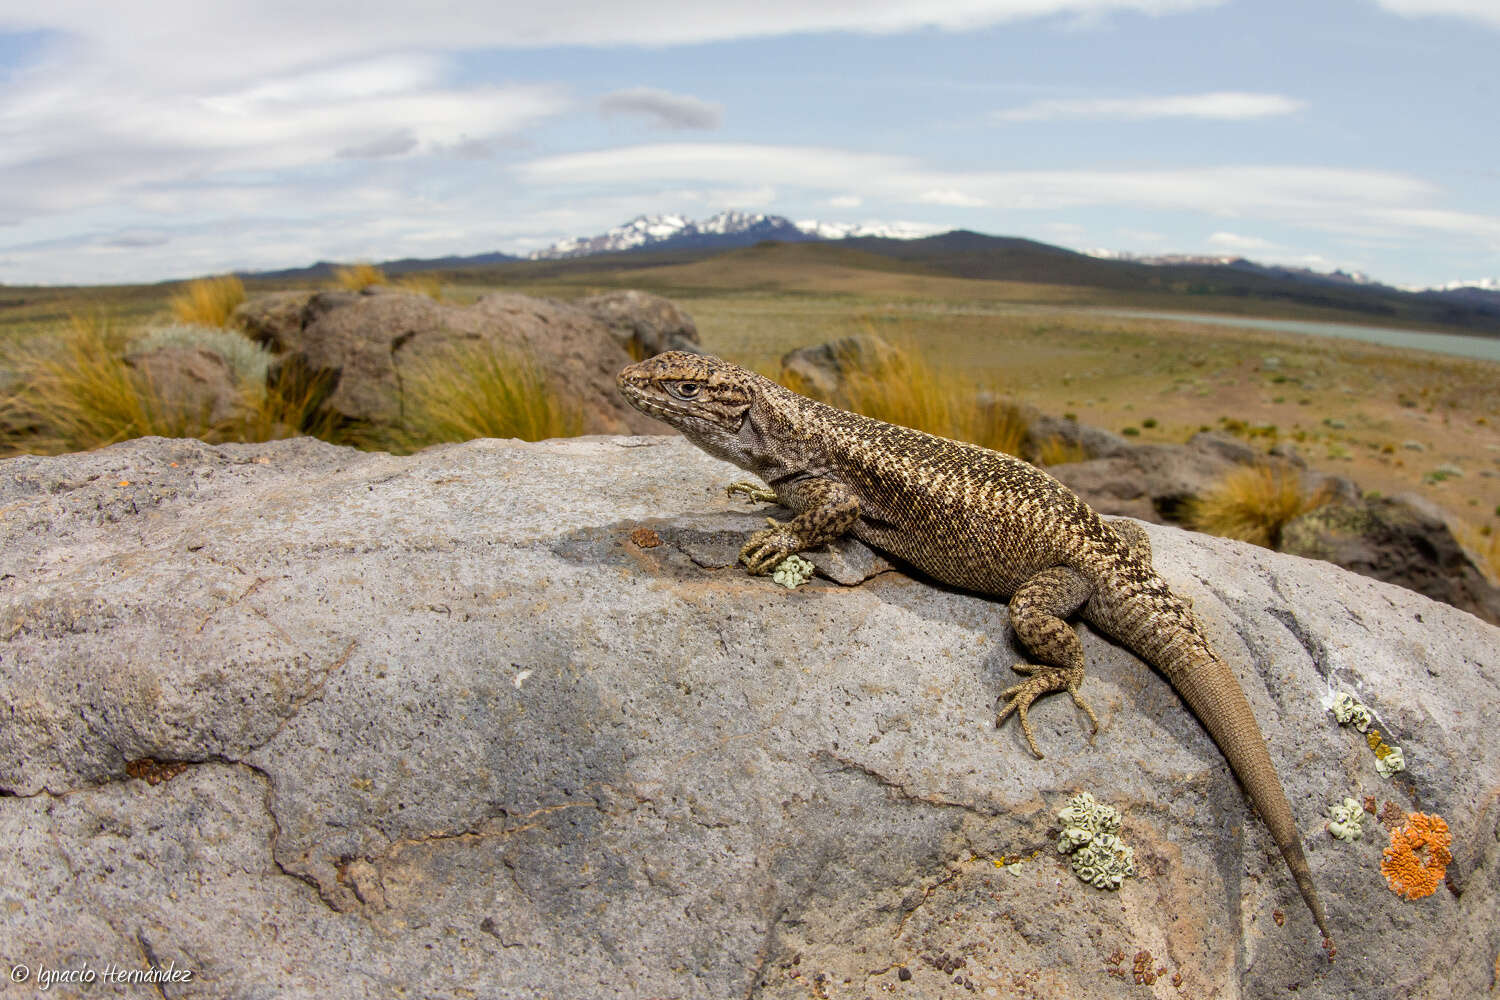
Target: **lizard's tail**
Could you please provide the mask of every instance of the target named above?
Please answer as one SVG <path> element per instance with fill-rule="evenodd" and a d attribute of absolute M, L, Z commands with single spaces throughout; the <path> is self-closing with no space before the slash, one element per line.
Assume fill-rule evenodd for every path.
<path fill-rule="evenodd" d="M 1266 748 L 1265 741 L 1237 678 L 1218 656 L 1208 656 L 1180 673 L 1168 672 L 1173 684 L 1217 743 L 1273 837 L 1326 943 L 1331 950 L 1331 933 L 1301 845 L 1299 834 L 1282 786 Z"/>

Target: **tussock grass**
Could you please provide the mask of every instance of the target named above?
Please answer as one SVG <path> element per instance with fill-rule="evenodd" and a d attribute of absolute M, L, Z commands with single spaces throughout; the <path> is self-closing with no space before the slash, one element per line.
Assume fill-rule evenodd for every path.
<path fill-rule="evenodd" d="M 333 274 L 334 283 L 336 287 L 351 291 L 360 291 L 371 286 L 382 286 L 389 283 L 385 274 L 377 267 L 367 262 L 361 262 L 350 266 L 335 268 Z"/>
<path fill-rule="evenodd" d="M 1028 426 L 1019 408 L 982 386 L 959 377 L 940 374 L 914 347 L 904 344 L 870 368 L 848 372 L 840 389 L 827 399 L 791 372 L 781 372 L 779 380 L 789 389 L 872 418 L 1012 454 L 1019 454 Z"/>
<path fill-rule="evenodd" d="M 52 351 L 33 345 L 13 351 L 6 364 L 13 376 L 0 402 L 0 452 L 49 454 L 93 449 L 140 436 L 207 437 L 212 429 L 207 413 L 197 413 L 163 399 L 148 378 L 125 363 L 123 355 L 127 340 L 102 317 L 75 317 Z"/>
<path fill-rule="evenodd" d="M 1202 495 L 1191 500 L 1184 507 L 1184 521 L 1193 529 L 1214 535 L 1246 541 L 1272 549 L 1279 548 L 1283 528 L 1295 518 L 1326 503 L 1329 495 L 1324 491 L 1308 492 L 1302 485 L 1300 474 L 1292 468 L 1265 464 L 1238 468 L 1227 474 Z"/>
<path fill-rule="evenodd" d="M 1500 586 L 1500 533 L 1488 532 L 1483 528 L 1455 518 L 1451 521 L 1450 526 L 1456 539 L 1474 558 L 1477 565 L 1490 583 Z"/>
<path fill-rule="evenodd" d="M 1087 450 L 1079 443 L 1054 435 L 1042 443 L 1036 457 L 1037 464 L 1044 466 L 1059 465 L 1088 460 L 1089 456 Z"/>
<path fill-rule="evenodd" d="M 558 396 L 532 358 L 527 354 L 495 344 L 483 344 L 450 351 L 406 366 L 402 373 L 404 419 L 402 429 L 389 444 L 400 450 L 415 450 L 434 443 L 466 441 L 477 438 L 518 438 L 529 441 L 580 435 L 584 423 L 580 408 L 572 401 Z"/>
<path fill-rule="evenodd" d="M 436 301 L 443 301 L 443 282 L 438 274 L 430 272 L 419 272 L 404 276 L 395 283 L 397 287 L 417 294 L 424 295 Z"/>
<path fill-rule="evenodd" d="M 246 292 L 242 281 L 233 274 L 218 277 L 204 278 L 191 281 L 182 293 L 171 298 L 169 304 L 172 313 L 181 323 L 213 327 L 226 327 L 234 310 L 246 300 Z"/>

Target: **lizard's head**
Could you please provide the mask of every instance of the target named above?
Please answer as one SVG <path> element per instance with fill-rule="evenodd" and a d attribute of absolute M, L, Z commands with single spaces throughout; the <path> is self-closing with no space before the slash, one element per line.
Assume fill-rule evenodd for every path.
<path fill-rule="evenodd" d="M 617 383 L 626 400 L 637 409 L 675 427 L 701 446 L 717 454 L 731 449 L 755 397 L 754 382 L 759 376 L 712 356 L 674 351 L 664 353 L 627 367 L 617 375 Z"/>

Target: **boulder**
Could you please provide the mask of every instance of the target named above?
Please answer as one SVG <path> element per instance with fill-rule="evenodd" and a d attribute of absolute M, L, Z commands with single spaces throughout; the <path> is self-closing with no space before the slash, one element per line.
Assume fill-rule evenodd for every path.
<path fill-rule="evenodd" d="M 328 386 L 322 406 L 342 425 L 371 428 L 398 427 L 403 412 L 402 371 L 409 366 L 449 356 L 455 348 L 488 345 L 525 351 L 532 356 L 557 393 L 580 406 L 586 433 L 650 430 L 654 422 L 622 402 L 614 386 L 614 374 L 631 360 L 603 323 L 590 313 L 560 301 L 509 293 L 489 294 L 468 307 L 437 302 L 426 295 L 376 285 L 361 292 L 327 291 L 311 294 L 300 307 L 298 325 L 268 317 L 289 318 L 294 311 L 291 300 L 242 313 L 243 323 L 262 322 L 262 330 L 272 330 L 282 353 L 270 377 L 277 382 L 286 380 Z"/>
<path fill-rule="evenodd" d="M 578 300 L 574 304 L 602 321 L 632 358 L 642 359 L 668 351 L 686 351 L 702 354 L 697 328 L 691 317 L 669 299 L 637 290 L 618 290 Z"/>
<path fill-rule="evenodd" d="M 240 404 L 241 393 L 229 363 L 218 353 L 203 347 L 183 346 L 169 346 L 125 355 L 125 363 L 145 375 L 162 404 L 180 418 L 194 424 L 222 422 L 232 418 Z"/>
<path fill-rule="evenodd" d="M 857 334 L 789 352 L 781 358 L 783 379 L 804 386 L 808 394 L 820 399 L 836 399 L 850 373 L 877 375 L 886 372 L 900 372 L 908 362 L 904 353 L 875 334 Z"/>
<path fill-rule="evenodd" d="M 1116 457 L 1128 454 L 1135 448 L 1126 438 L 1104 429 L 1080 423 L 1074 419 L 1046 415 L 1029 406 L 1024 409 L 1027 419 L 1027 431 L 1023 446 L 1023 454 L 1032 461 L 1051 443 L 1058 442 L 1074 447 L 1085 456 L 1084 460 Z"/>
<path fill-rule="evenodd" d="M 1168 523 L 1181 519 L 1184 504 L 1211 488 L 1215 482 L 1240 465 L 1255 462 L 1257 454 L 1242 443 L 1222 435 L 1199 432 L 1186 445 L 1144 444 L 1120 450 L 1106 446 L 1104 457 L 1049 467 L 1048 471 L 1104 514 L 1128 516 L 1157 523 Z"/>
<path fill-rule="evenodd" d="M 1466 610 L 1494 624 L 1500 624 L 1500 589 L 1484 577 L 1475 558 L 1453 534 L 1442 511 L 1425 498 L 1414 494 L 1369 499 L 1345 492 L 1338 502 L 1313 510 L 1288 523 L 1282 533 L 1281 550 L 1302 556 L 1327 560 L 1355 572 L 1402 586 Z"/>
<path fill-rule="evenodd" d="M 719 562 L 768 513 L 722 494 L 742 473 L 671 437 L 472 442 L 395 458 L 302 439 L 250 446 L 144 439 L 86 454 L 0 461 L 0 704 L 0 835 L 8 857 L 0 925 L 11 961 L 52 969 L 158 966 L 193 972 L 160 992 L 175 997 L 829 997 L 975 995 L 1126 998 L 1150 977 L 1159 996 L 1480 996 L 1490 989 L 1500 938 L 1500 750 L 1488 709 L 1500 700 L 1500 631 L 1449 605 L 1323 563 L 1148 525 L 1158 567 L 1189 598 L 1241 679 L 1280 769 L 1340 950 L 1331 966 L 1282 860 L 1207 736 L 1159 675 L 1085 626 L 1086 696 L 1103 722 L 1094 742 L 1067 697 L 1049 697 L 1030 713 L 1047 758 L 1034 760 L 1015 724 L 994 729 L 994 702 L 1019 658 L 1001 604 L 867 563 L 849 587 L 820 578 L 793 592 Z M 1443 815 L 1454 837 L 1446 885 L 1414 902 L 1392 894 L 1378 870 L 1387 835 L 1372 815 L 1352 845 L 1322 832 L 1326 805 L 1367 797 L 1391 822 L 1413 810 Z M 1056 850 L 1056 812 L 1081 789 L 1121 809 L 1137 872 L 1114 894 L 1082 884 Z M 1363 736 L 1336 724 L 1328 709 L 1335 691 L 1355 692 L 1408 769 L 1385 780 Z"/>
<path fill-rule="evenodd" d="M 287 291 L 259 294 L 249 298 L 238 306 L 230 317 L 230 325 L 245 332 L 251 339 L 265 346 L 274 353 L 283 353 L 300 340 L 300 333 L 305 323 L 304 313 L 310 300 L 316 293 L 308 291 Z"/>

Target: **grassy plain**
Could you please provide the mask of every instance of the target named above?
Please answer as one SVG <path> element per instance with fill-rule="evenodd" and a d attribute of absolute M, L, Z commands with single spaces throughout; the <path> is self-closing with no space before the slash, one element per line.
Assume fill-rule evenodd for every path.
<path fill-rule="evenodd" d="M 1105 314 L 1104 309 L 1162 308 L 1360 323 L 1369 317 L 1313 307 L 1208 297 L 1200 300 L 1086 287 L 956 278 L 867 253 L 792 245 L 752 248 L 702 259 L 637 266 L 617 262 L 589 268 L 524 264 L 440 274 L 442 296 L 459 304 L 496 289 L 571 298 L 631 286 L 673 297 L 694 316 L 706 349 L 751 367 L 771 369 L 785 351 L 858 332 L 873 332 L 919 349 L 933 369 L 965 384 L 994 385 L 1012 399 L 1148 441 L 1181 442 L 1201 428 L 1229 430 L 1263 446 L 1290 439 L 1313 466 L 1349 477 L 1369 491 L 1421 493 L 1467 524 L 1476 543 L 1487 545 L 1500 529 L 1500 364 L 1345 340 Z M 169 300 L 180 284 L 110 288 L 32 289 L 0 287 L 0 345 L 61 332 L 73 315 L 103 312 L 120 328 L 167 322 Z M 248 294 L 316 282 L 246 280 Z"/>

